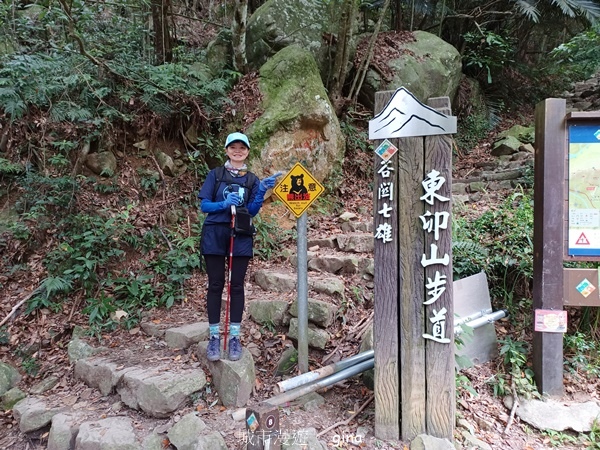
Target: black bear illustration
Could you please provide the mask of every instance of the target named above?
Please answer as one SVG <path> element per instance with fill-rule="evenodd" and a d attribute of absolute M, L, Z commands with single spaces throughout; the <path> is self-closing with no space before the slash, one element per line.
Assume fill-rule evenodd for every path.
<path fill-rule="evenodd" d="M 309 192 L 304 184 L 304 174 L 302 174 L 297 176 L 291 175 L 291 187 L 289 192 L 292 194 L 306 194 Z"/>

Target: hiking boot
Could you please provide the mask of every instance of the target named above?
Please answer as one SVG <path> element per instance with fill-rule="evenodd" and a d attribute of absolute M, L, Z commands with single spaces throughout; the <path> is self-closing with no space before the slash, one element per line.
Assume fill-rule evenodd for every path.
<path fill-rule="evenodd" d="M 220 355 L 221 351 L 220 346 L 220 338 L 215 336 L 214 336 L 210 338 L 207 348 L 207 359 L 210 361 L 216 361 L 220 359 Z"/>
<path fill-rule="evenodd" d="M 229 345 L 228 354 L 229 360 L 234 361 L 236 361 L 240 359 L 242 354 L 242 346 L 239 338 L 234 336 L 229 341 Z"/>

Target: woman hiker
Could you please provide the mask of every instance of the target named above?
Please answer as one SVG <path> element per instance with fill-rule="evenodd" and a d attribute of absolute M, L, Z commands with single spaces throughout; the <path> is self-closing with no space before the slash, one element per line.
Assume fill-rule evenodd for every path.
<path fill-rule="evenodd" d="M 228 344 L 228 356 L 230 360 L 239 360 L 241 356 L 240 330 L 245 301 L 244 280 L 250 259 L 253 255 L 253 239 L 254 231 L 250 217 L 254 217 L 262 207 L 266 191 L 275 186 L 277 174 L 259 181 L 255 174 L 248 171 L 246 164 L 250 148 L 249 140 L 245 134 L 237 132 L 228 135 L 225 144 L 227 160 L 224 165 L 210 171 L 198 194 L 201 212 L 207 213 L 202 230 L 201 243 L 201 252 L 204 258 L 208 277 L 207 307 L 210 333 L 207 355 L 209 361 L 219 360 L 221 351 L 220 336 L 220 322 L 222 295 L 226 280 L 225 269 L 227 258 L 230 254 L 230 245 L 232 233 L 232 205 L 236 207 L 237 224 L 233 240 L 232 260 L 228 269 L 231 273 L 230 284 L 230 338 Z"/>

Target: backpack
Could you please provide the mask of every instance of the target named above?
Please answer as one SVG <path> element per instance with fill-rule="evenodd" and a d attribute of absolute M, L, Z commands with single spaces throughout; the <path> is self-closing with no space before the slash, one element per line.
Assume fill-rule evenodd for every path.
<path fill-rule="evenodd" d="M 229 172 L 224 166 L 220 166 L 215 170 L 216 180 L 214 187 L 212 198 L 216 202 L 216 196 L 221 182 L 225 182 L 228 186 L 234 184 L 244 187 L 244 203 L 248 202 L 250 191 L 252 187 L 258 179 L 258 178 L 254 173 L 250 172 L 247 173 L 247 177 L 244 183 L 235 182 L 236 180 Z"/>
<path fill-rule="evenodd" d="M 215 186 L 213 192 L 213 200 L 215 199 L 221 182 L 225 182 L 228 186 L 234 184 L 244 188 L 244 203 L 247 203 L 251 189 L 254 184 L 259 178 L 251 172 L 248 172 L 245 183 L 236 183 L 234 178 L 224 166 L 220 166 L 215 172 L 216 178 Z M 256 230 L 252 222 L 252 218 L 247 208 L 241 206 L 236 208 L 236 212 L 234 224 L 234 228 L 235 234 L 239 234 L 253 236 L 256 234 Z"/>

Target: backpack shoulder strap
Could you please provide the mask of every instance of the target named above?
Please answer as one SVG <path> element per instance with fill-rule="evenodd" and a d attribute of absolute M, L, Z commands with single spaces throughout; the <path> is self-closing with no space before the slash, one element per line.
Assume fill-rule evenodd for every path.
<path fill-rule="evenodd" d="M 248 176 L 246 182 L 248 188 L 251 189 L 255 183 L 258 179 L 258 177 L 252 172 L 248 172 Z"/>
<path fill-rule="evenodd" d="M 246 181 L 241 184 L 233 182 L 235 181 L 223 165 L 215 169 L 215 173 L 216 179 L 213 192 L 213 201 L 216 201 L 216 197 L 220 183 L 224 182 L 228 184 L 238 184 L 246 189 L 245 197 L 246 195 L 245 201 L 248 201 L 249 191 L 258 179 L 258 177 L 252 172 L 248 171 Z"/>
<path fill-rule="evenodd" d="M 216 201 L 216 195 L 217 195 L 220 184 L 224 179 L 225 177 L 226 170 L 224 166 L 220 166 L 215 169 L 215 174 L 216 180 L 214 186 L 212 198 L 213 201 Z"/>

